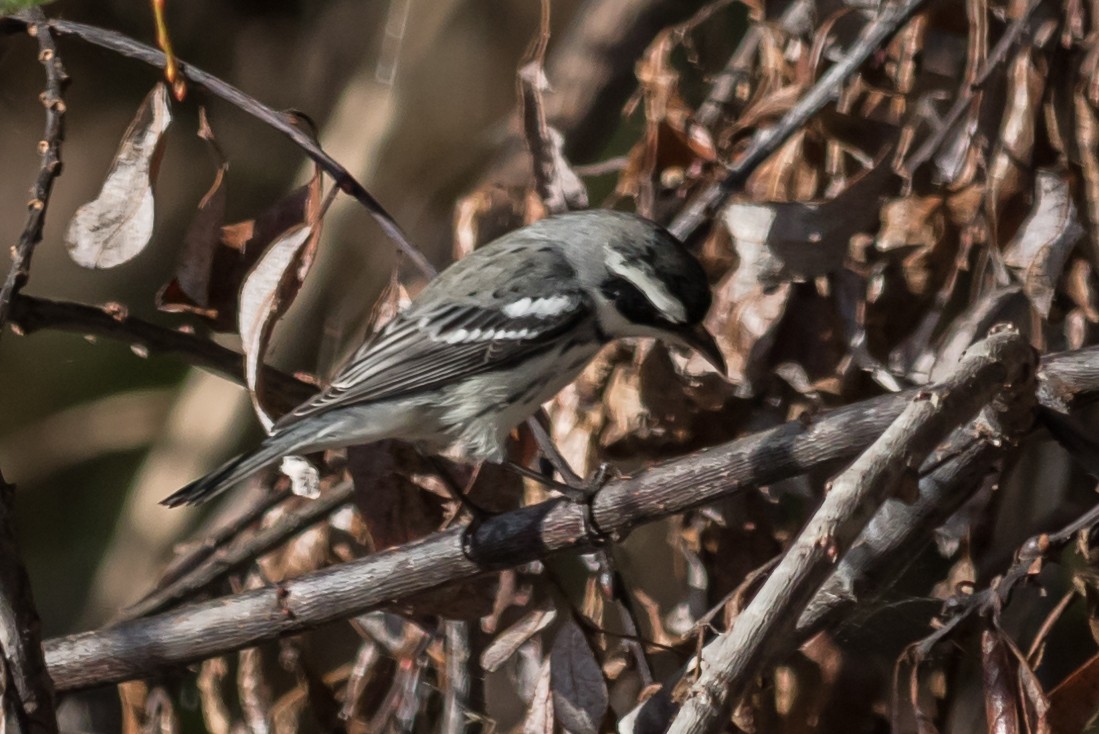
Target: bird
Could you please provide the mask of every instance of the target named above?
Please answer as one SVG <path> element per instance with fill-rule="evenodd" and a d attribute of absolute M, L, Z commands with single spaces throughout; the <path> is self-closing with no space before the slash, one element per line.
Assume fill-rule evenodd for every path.
<path fill-rule="evenodd" d="M 609 210 L 581 210 L 548 217 L 503 235 L 449 266 L 423 288 L 410 303 L 357 349 L 325 389 L 274 423 L 271 434 L 254 450 L 237 457 L 161 501 L 171 507 L 205 502 L 284 456 L 389 439 L 409 441 L 429 455 L 450 452 L 472 463 L 506 461 L 505 444 L 510 431 L 576 378 L 606 343 L 619 338 L 650 337 L 697 351 L 720 373 L 726 372 L 721 350 L 702 324 L 712 302 L 704 268 L 676 238 L 659 225 L 636 214 Z"/>

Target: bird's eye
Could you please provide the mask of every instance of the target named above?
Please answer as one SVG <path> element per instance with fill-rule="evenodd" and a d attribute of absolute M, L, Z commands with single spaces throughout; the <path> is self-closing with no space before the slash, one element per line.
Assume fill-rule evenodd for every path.
<path fill-rule="evenodd" d="M 618 311 L 634 324 L 657 325 L 666 321 L 652 304 L 645 297 L 638 288 L 623 278 L 613 277 L 601 283 L 600 289 L 604 296 L 615 303 Z"/>

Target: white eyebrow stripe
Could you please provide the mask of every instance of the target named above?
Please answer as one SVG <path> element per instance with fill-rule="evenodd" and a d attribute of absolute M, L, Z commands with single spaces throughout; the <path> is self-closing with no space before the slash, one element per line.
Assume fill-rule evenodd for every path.
<path fill-rule="evenodd" d="M 687 318 L 685 306 L 669 292 L 662 282 L 652 277 L 643 268 L 629 263 L 621 253 L 612 250 L 607 253 L 606 263 L 609 270 L 616 275 L 622 278 L 638 289 L 647 300 L 671 321 L 678 323 L 685 323 Z"/>
<path fill-rule="evenodd" d="M 533 299 L 526 297 L 503 306 L 502 311 L 508 318 L 518 318 L 529 317 L 546 318 L 556 316 L 568 310 L 572 304 L 572 297 L 567 295 L 558 295 L 554 296 Z"/>

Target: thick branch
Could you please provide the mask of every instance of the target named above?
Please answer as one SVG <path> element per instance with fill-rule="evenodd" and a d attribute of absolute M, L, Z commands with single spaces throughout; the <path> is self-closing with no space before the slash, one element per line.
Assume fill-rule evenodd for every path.
<path fill-rule="evenodd" d="M 669 730 L 677 734 L 717 731 L 728 718 L 728 712 L 763 666 L 787 645 L 794 622 L 834 568 L 836 559 L 844 554 L 884 500 L 906 482 L 915 482 L 915 471 L 950 431 L 969 420 L 1006 386 L 1032 379 L 1035 363 L 1034 352 L 1014 329 L 1003 329 L 971 348 L 948 383 L 918 392 L 895 422 L 833 483 L 821 505 L 730 630 L 706 646 L 701 655 L 702 673 L 690 690 Z"/>
<path fill-rule="evenodd" d="M 797 475 L 816 467 L 850 459 L 880 435 L 916 393 L 911 392 L 868 400 L 819 417 L 809 426 L 794 422 L 648 469 L 636 477 L 612 481 L 595 498 L 591 511 L 558 499 L 494 517 L 481 525 L 469 543 L 469 555 L 463 552 L 461 527 L 423 540 L 305 576 L 285 585 L 286 594 L 270 588 L 193 605 L 155 617 L 46 642 L 47 662 L 57 687 L 66 690 L 125 680 L 314 627 L 487 571 L 494 566 L 514 566 L 571 548 L 588 548 L 626 534 L 629 529 L 741 491 Z M 1042 375 L 1064 402 L 1099 392 L 1098 348 L 1046 357 Z"/>
<path fill-rule="evenodd" d="M 53 687 L 43 654 L 39 620 L 30 587 L 29 579 L 20 561 L 20 554 L 13 530 L 14 487 L 7 484 L 0 476 L 0 673 L 7 679 L 0 682 L 0 697 L 2 704 L 0 730 L 22 734 L 56 734 L 58 728 L 54 708 Z"/>
<path fill-rule="evenodd" d="M 1033 381 L 1027 380 L 1016 383 L 998 400 L 986 407 L 974 421 L 956 430 L 925 464 L 935 465 L 920 480 L 915 501 L 890 500 L 878 512 L 852 548 L 806 608 L 797 623 L 796 644 L 802 643 L 821 630 L 838 622 L 859 602 L 881 594 L 899 569 L 931 538 L 934 529 L 940 526 L 972 496 L 994 465 L 1018 445 L 1018 440 L 1032 427 L 1036 397 Z"/>

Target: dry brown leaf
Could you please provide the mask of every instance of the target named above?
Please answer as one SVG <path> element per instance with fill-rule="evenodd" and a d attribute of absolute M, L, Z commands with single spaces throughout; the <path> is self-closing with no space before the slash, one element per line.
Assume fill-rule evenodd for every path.
<path fill-rule="evenodd" d="M 943 209 L 943 197 L 936 195 L 920 196 L 912 195 L 890 200 L 883 205 L 881 212 L 882 225 L 874 242 L 876 249 L 883 252 L 900 249 L 914 248 L 934 248 L 940 241 L 945 231 L 945 215 Z"/>
<path fill-rule="evenodd" d="M 572 619 L 568 619 L 558 630 L 549 657 L 551 668 L 553 707 L 555 719 L 572 734 L 598 734 L 609 704 L 608 690 L 599 664 L 581 629 Z"/>
<path fill-rule="evenodd" d="M 556 214 L 571 210 L 588 208 L 588 195 L 586 185 L 573 169 L 564 152 L 564 136 L 546 121 L 542 93 L 549 90 L 549 83 L 543 68 L 541 59 L 535 59 L 520 67 L 518 75 L 525 131 L 533 154 L 538 188 L 543 189 L 538 192 L 549 214 Z"/>
<path fill-rule="evenodd" d="M 438 528 L 443 520 L 442 504 L 437 498 L 431 497 L 405 475 L 405 469 L 417 470 L 422 461 L 410 446 L 394 441 L 385 441 L 363 446 L 348 447 L 348 468 L 355 487 L 354 502 L 369 532 L 372 548 L 377 551 L 422 537 Z"/>
<path fill-rule="evenodd" d="M 982 677 L 984 688 L 986 718 L 990 734 L 1021 734 L 1022 730 L 1019 718 L 1019 703 L 1017 696 L 1016 679 L 1007 647 L 1002 639 L 999 630 L 985 629 L 981 637 Z"/>
<path fill-rule="evenodd" d="M 198 136 L 206 141 L 216 161 L 217 169 L 213 183 L 201 200 L 184 236 L 175 278 L 158 292 L 156 298 L 158 308 L 168 312 L 192 312 L 210 319 L 217 319 L 219 315 L 218 305 L 211 297 L 210 281 L 214 274 L 214 257 L 224 221 L 227 197 L 226 178 L 228 163 L 209 124 L 204 107 L 200 108 Z"/>
<path fill-rule="evenodd" d="M 228 661 L 222 656 L 205 660 L 201 663 L 196 683 L 199 693 L 203 721 L 209 734 L 230 734 L 233 726 L 232 714 L 225 699 L 224 682 L 229 672 Z"/>
<path fill-rule="evenodd" d="M 847 258 L 851 236 L 875 228 L 879 211 L 871 204 L 897 181 L 890 167 L 879 162 L 874 168 L 855 179 L 833 199 L 817 202 L 788 202 L 770 203 L 734 202 L 727 207 L 723 219 L 733 239 L 735 249 L 740 258 L 739 279 L 770 288 L 790 280 L 806 281 L 838 270 Z"/>
<path fill-rule="evenodd" d="M 1015 270 L 1025 292 L 1042 318 L 1048 318 L 1056 286 L 1062 275 L 1069 255 L 1085 231 L 1079 220 L 1067 175 L 1064 171 L 1049 169 L 1038 169 L 1035 182 L 1035 200 L 1031 212 L 1005 250 L 1004 262 Z"/>
<path fill-rule="evenodd" d="M 177 266 L 177 276 L 157 294 L 157 305 L 162 310 L 173 312 L 192 312 L 210 320 L 213 328 L 219 331 L 237 331 L 241 287 L 255 265 L 277 239 L 284 239 L 292 228 L 309 222 L 319 206 L 320 174 L 318 169 L 311 181 L 281 199 L 255 218 L 222 226 L 220 221 L 214 222 L 214 211 L 210 211 L 208 220 L 201 207 L 188 230 L 186 243 Z M 212 187 L 208 195 L 213 210 L 218 195 Z"/>
<path fill-rule="evenodd" d="M 522 728 L 523 734 L 555 734 L 554 706 L 553 697 L 551 693 L 551 663 L 548 657 L 542 665 L 539 672 L 533 698 L 530 703 Z"/>
<path fill-rule="evenodd" d="M 242 649 L 238 654 L 237 685 L 239 701 L 246 724 L 251 731 L 266 731 L 272 722 L 272 711 L 274 692 L 265 670 L 264 654 L 260 647 Z"/>
<path fill-rule="evenodd" d="M 1083 178 L 1086 207 L 1085 211 L 1090 235 L 1091 247 L 1090 255 L 1093 267 L 1099 268 L 1099 116 L 1083 91 L 1078 89 L 1074 96 L 1075 138 L 1075 148 L 1079 158 L 1079 163 Z"/>
<path fill-rule="evenodd" d="M 692 420 L 695 410 L 690 400 L 685 399 L 685 385 L 676 370 L 666 349 L 654 341 L 638 345 L 632 363 L 619 365 L 613 374 L 604 395 L 604 402 L 607 422 L 600 441 L 610 454 L 619 455 L 649 454 L 667 447 L 681 445 L 692 438 Z"/>
<path fill-rule="evenodd" d="M 1065 292 L 1090 323 L 1099 323 L 1099 292 L 1096 288 L 1093 268 L 1087 260 L 1082 257 L 1075 257 L 1065 272 L 1064 288 Z"/>
<path fill-rule="evenodd" d="M 97 269 L 111 268 L 131 260 L 145 248 L 152 237 L 154 222 L 154 201 L 153 190 L 163 150 L 163 136 L 171 121 L 167 87 L 159 82 L 143 101 L 121 141 L 107 176 L 96 198 L 77 209 L 66 232 L 65 242 L 72 260 L 83 267 Z"/>
<path fill-rule="evenodd" d="M 122 734 L 143 734 L 145 727 L 145 714 L 149 692 L 148 685 L 145 681 L 128 681 L 118 685 L 118 692 L 121 706 L 122 720 Z"/>
<path fill-rule="evenodd" d="M 516 622 L 495 637 L 483 651 L 480 659 L 482 669 L 488 672 L 494 672 L 516 652 L 528 640 L 536 634 L 550 625 L 555 620 L 557 615 L 555 610 L 551 608 L 532 609 Z"/>
<path fill-rule="evenodd" d="M 1052 731 L 1058 734 L 1083 731 L 1085 726 L 1093 717 L 1099 706 L 1099 654 L 1093 656 L 1062 680 L 1049 694 L 1050 703 L 1049 722 Z"/>
<path fill-rule="evenodd" d="M 475 249 L 525 224 L 525 191 L 511 190 L 490 183 L 459 199 L 454 211 L 454 242 L 452 253 L 455 260 L 465 257 Z"/>
<path fill-rule="evenodd" d="M 1045 76 L 1039 72 L 1034 60 L 1033 51 L 1029 48 L 1023 48 L 1012 61 L 1008 74 L 1008 95 L 994 153 L 990 163 L 988 177 L 989 193 L 995 203 L 1002 203 L 1022 191 L 1025 186 L 1025 176 L 1033 154 L 1038 116 L 1041 109 L 1041 100 L 1045 84 Z"/>
<path fill-rule="evenodd" d="M 289 306 L 297 292 L 310 265 L 320 232 L 320 223 L 296 225 L 274 241 L 253 268 L 241 287 L 238 326 L 245 358 L 245 378 L 257 414 L 266 429 L 270 430 L 275 421 L 261 404 L 263 361 L 275 324 Z"/>

